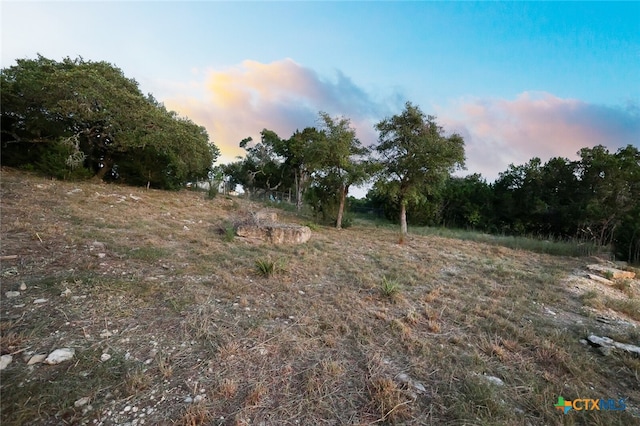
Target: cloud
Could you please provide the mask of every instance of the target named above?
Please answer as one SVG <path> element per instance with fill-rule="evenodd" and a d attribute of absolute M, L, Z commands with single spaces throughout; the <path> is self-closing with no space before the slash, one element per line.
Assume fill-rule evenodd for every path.
<path fill-rule="evenodd" d="M 457 101 L 447 108 L 440 111 L 439 121 L 447 130 L 456 131 L 465 138 L 467 153 L 467 167 L 469 172 L 479 172 L 490 181 L 494 180 L 500 172 L 505 171 L 510 163 L 522 164 L 534 157 L 539 157 L 544 161 L 557 156 L 575 159 L 580 148 L 603 144 L 613 151 L 629 144 L 640 146 L 640 111 L 638 106 L 631 104 L 624 107 L 615 107 L 596 105 L 573 99 L 563 99 L 545 92 L 524 92 L 514 100 L 498 99 L 478 99 Z"/>
<path fill-rule="evenodd" d="M 377 138 L 372 125 L 388 114 L 382 102 L 377 101 L 363 89 L 358 86 L 348 77 L 338 70 L 334 79 L 327 79 L 290 59 L 265 63 L 249 60 L 243 61 L 240 65 L 221 70 L 210 70 L 205 73 L 193 72 L 200 80 L 170 86 L 165 82 L 164 92 L 169 91 L 169 95 L 162 97 L 166 106 L 206 127 L 211 140 L 222 150 L 221 162 L 227 162 L 245 153 L 238 145 L 241 140 L 249 136 L 259 141 L 259 133 L 264 128 L 272 130 L 284 138 L 291 136 L 295 130 L 316 125 L 319 110 L 334 115 L 342 115 L 350 118 L 360 140 L 367 144 L 373 143 Z"/>

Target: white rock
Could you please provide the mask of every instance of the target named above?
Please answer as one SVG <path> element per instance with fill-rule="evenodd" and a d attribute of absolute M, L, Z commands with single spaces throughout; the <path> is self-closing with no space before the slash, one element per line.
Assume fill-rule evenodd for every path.
<path fill-rule="evenodd" d="M 0 370 L 4 370 L 12 361 L 13 357 L 10 355 L 2 355 L 0 358 Z"/>
<path fill-rule="evenodd" d="M 135 196 L 131 194 L 128 196 L 135 201 L 139 201 L 143 198 L 141 197 Z"/>
<path fill-rule="evenodd" d="M 32 356 L 27 363 L 27 365 L 31 365 L 39 363 L 42 363 L 47 357 L 47 355 L 45 354 L 38 354 Z"/>
<path fill-rule="evenodd" d="M 479 376 L 482 377 L 488 381 L 489 382 L 498 386 L 504 386 L 504 382 L 499 378 L 494 376 L 483 375 Z"/>
<path fill-rule="evenodd" d="M 60 348 L 62 349 L 57 349 L 48 355 L 44 362 L 51 365 L 58 364 L 71 359 L 74 357 L 75 351 L 73 348 Z"/>
<path fill-rule="evenodd" d="M 204 400 L 205 398 L 205 396 L 203 395 L 198 395 L 193 399 L 194 403 L 198 403 Z"/>
<path fill-rule="evenodd" d="M 193 401 L 194 400 L 190 397 L 186 397 L 184 400 L 185 403 L 192 403 Z"/>
<path fill-rule="evenodd" d="M 67 288 L 66 287 L 65 291 L 61 292 L 60 296 L 63 297 L 67 297 L 71 294 L 71 290 Z"/>
<path fill-rule="evenodd" d="M 74 405 L 76 408 L 81 407 L 85 405 L 90 402 L 90 398 L 88 397 L 83 397 L 74 402 Z"/>
<path fill-rule="evenodd" d="M 42 304 L 47 302 L 49 300 L 47 299 L 42 298 L 34 300 L 33 304 Z"/>
<path fill-rule="evenodd" d="M 27 287 L 25 283 L 21 283 L 19 289 L 20 291 L 24 291 L 28 288 Z"/>
<path fill-rule="evenodd" d="M 6 291 L 5 294 L 6 298 L 12 298 L 19 297 L 21 293 L 18 291 Z"/>
<path fill-rule="evenodd" d="M 111 355 L 107 353 L 103 353 L 100 358 L 102 362 L 105 362 L 111 359 Z"/>

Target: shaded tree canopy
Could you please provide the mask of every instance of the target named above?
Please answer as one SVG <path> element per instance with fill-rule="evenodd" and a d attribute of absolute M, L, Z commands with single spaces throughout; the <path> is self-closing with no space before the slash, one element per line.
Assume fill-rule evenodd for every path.
<path fill-rule="evenodd" d="M 106 177 L 117 178 L 132 184 L 150 184 L 164 188 L 175 187 L 188 180 L 206 176 L 219 154 L 218 148 L 210 142 L 205 128 L 168 110 L 150 95 L 144 97 L 134 79 L 126 78 L 121 70 L 106 62 L 96 62 L 66 58 L 59 62 L 40 56 L 35 60 L 27 59 L 17 60 L 17 65 L 1 70 L 1 112 L 3 164 L 17 166 L 28 166 L 58 177 L 89 175 L 102 179 Z"/>
<path fill-rule="evenodd" d="M 426 116 L 418 107 L 407 102 L 402 113 L 382 120 L 375 126 L 379 133 L 379 144 L 375 147 L 382 170 L 376 185 L 379 191 L 397 199 L 400 206 L 400 220 L 402 234 L 407 234 L 406 207 L 410 201 L 414 201 L 435 190 L 455 168 L 463 166 L 465 161 L 464 140 L 459 134 L 445 136 L 444 129 L 437 124 L 434 116 Z"/>

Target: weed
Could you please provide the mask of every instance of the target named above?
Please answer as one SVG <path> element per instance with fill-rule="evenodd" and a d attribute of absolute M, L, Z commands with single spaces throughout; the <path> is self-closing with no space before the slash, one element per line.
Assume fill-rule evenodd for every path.
<path fill-rule="evenodd" d="M 185 410 L 182 416 L 177 423 L 178 425 L 183 426 L 195 426 L 208 425 L 211 419 L 212 414 L 209 410 L 204 403 L 200 402 L 201 403 L 190 404 Z"/>
<path fill-rule="evenodd" d="M 304 226 L 306 226 L 312 231 L 316 232 L 320 230 L 320 225 L 316 224 L 318 223 L 310 222 L 306 222 L 305 221 Z"/>
<path fill-rule="evenodd" d="M 614 277 L 614 273 L 612 271 L 606 270 L 604 273 L 604 277 L 609 280 L 612 280 Z"/>
<path fill-rule="evenodd" d="M 616 311 L 624 314 L 628 316 L 633 320 L 640 321 L 640 299 L 628 299 L 624 300 L 618 299 L 607 298 L 603 305 Z"/>
<path fill-rule="evenodd" d="M 266 278 L 270 277 L 277 273 L 282 272 L 285 270 L 284 262 L 283 258 L 277 261 L 274 261 L 269 258 L 260 258 L 255 261 L 255 266 L 258 274 Z"/>
<path fill-rule="evenodd" d="M 151 382 L 151 377 L 147 373 L 145 369 L 141 367 L 136 367 L 127 373 L 125 382 L 126 384 L 126 389 L 129 395 L 135 395 L 145 390 L 150 386 Z"/>
<path fill-rule="evenodd" d="M 217 392 L 223 397 L 227 399 L 233 398 L 236 394 L 238 390 L 238 383 L 234 379 L 224 378 L 219 385 Z"/>
<path fill-rule="evenodd" d="M 618 280 L 614 281 L 614 285 L 613 286 L 617 289 L 621 291 L 630 297 L 634 297 L 634 292 L 632 286 L 631 280 L 627 279 L 620 279 L 622 280 Z"/>
<path fill-rule="evenodd" d="M 388 279 L 384 275 L 380 284 L 380 290 L 383 295 L 388 298 L 392 299 L 398 296 L 401 290 L 401 285 L 397 281 Z"/>
<path fill-rule="evenodd" d="M 225 242 L 233 242 L 235 238 L 236 234 L 235 226 L 231 225 L 226 225 L 223 230 L 223 238 Z"/>
<path fill-rule="evenodd" d="M 372 404 L 374 408 L 380 417 L 379 421 L 384 422 L 388 421 L 392 423 L 407 418 L 409 413 L 407 405 L 412 401 L 404 396 L 401 390 L 392 379 L 384 377 L 377 377 L 372 379 L 369 385 L 369 392 Z"/>

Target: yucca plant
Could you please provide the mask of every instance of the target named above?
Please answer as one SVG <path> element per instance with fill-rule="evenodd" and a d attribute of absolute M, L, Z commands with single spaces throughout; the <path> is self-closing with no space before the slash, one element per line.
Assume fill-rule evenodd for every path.
<path fill-rule="evenodd" d="M 388 279 L 384 276 L 380 285 L 380 289 L 383 295 L 390 298 L 393 298 L 397 296 L 401 289 L 400 285 L 397 281 Z"/>
<path fill-rule="evenodd" d="M 281 267 L 278 262 L 276 262 L 268 258 L 266 259 L 262 258 L 255 261 L 255 265 L 257 270 L 260 275 L 267 278 L 270 277 L 278 271 Z"/>

